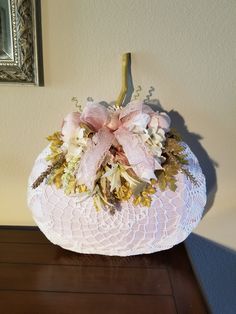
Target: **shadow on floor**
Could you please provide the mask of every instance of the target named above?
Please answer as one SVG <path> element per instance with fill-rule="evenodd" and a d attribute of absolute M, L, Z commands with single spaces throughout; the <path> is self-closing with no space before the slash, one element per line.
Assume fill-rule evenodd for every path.
<path fill-rule="evenodd" d="M 209 240 L 195 234 L 191 234 L 187 239 L 185 243 L 192 265 L 201 287 L 212 313 L 217 314 L 236 314 L 236 300 L 235 296 L 236 290 L 236 252 L 228 248 Z"/>

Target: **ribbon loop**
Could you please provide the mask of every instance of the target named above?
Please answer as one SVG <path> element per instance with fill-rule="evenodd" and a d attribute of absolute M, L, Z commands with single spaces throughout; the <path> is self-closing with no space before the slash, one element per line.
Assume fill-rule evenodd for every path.
<path fill-rule="evenodd" d="M 85 184 L 91 190 L 93 190 L 96 179 L 97 172 L 105 158 L 112 144 L 116 143 L 122 146 L 128 164 L 130 165 L 137 176 L 144 181 L 148 181 L 152 178 L 156 178 L 154 171 L 162 168 L 146 145 L 143 135 L 147 134 L 147 127 L 160 127 L 167 132 L 170 124 L 170 119 L 166 113 L 155 113 L 151 108 L 140 101 L 135 100 L 131 102 L 124 108 L 113 112 L 99 103 L 88 103 L 81 114 L 74 113 L 66 118 L 62 131 L 65 141 L 73 134 L 80 121 L 90 126 L 96 132 L 92 139 L 88 139 L 88 147 L 81 159 L 77 175 L 78 184 Z"/>
<path fill-rule="evenodd" d="M 145 144 L 137 134 L 134 134 L 122 127 L 115 131 L 114 133 L 117 140 L 122 146 L 126 156 L 132 168 L 138 177 L 145 181 L 149 181 L 152 178 L 156 178 L 154 171 L 156 168 L 155 159 L 148 151 Z"/>
<path fill-rule="evenodd" d="M 94 182 L 95 184 L 97 170 L 99 169 L 111 146 L 114 136 L 107 128 L 102 128 L 94 135 L 91 141 L 89 146 L 85 152 L 81 159 L 79 168 L 76 176 L 79 183 L 84 184 L 88 187 L 88 189 L 92 191 L 94 187 Z"/>

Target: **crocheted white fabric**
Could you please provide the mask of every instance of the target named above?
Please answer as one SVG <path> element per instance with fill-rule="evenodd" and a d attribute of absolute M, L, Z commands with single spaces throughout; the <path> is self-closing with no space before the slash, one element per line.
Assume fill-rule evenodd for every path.
<path fill-rule="evenodd" d="M 34 191 L 31 186 L 35 179 L 46 169 L 48 165 L 44 158 L 50 153 L 48 147 L 40 154 L 36 160 L 31 174 L 29 179 L 28 198 L 28 205 L 31 210 L 35 221 L 41 230 L 51 242 L 69 250 L 81 253 L 127 256 L 141 254 L 156 252 L 170 248 L 184 240 L 198 224 L 202 215 L 206 201 L 206 190 L 205 179 L 197 159 L 186 144 L 182 143 L 185 148 L 185 152 L 188 156 L 189 165 L 187 166 L 198 182 L 198 186 L 195 186 L 186 176 L 181 173 L 177 174 L 177 183 L 178 187 L 175 193 L 169 190 L 162 192 L 158 190 L 154 197 L 150 208 L 139 206 L 133 206 L 132 202 L 123 202 L 120 210 L 117 210 L 113 216 L 108 211 L 104 210 L 97 212 L 93 205 L 93 199 L 90 198 L 78 204 L 76 196 L 66 196 L 62 190 L 56 189 L 54 185 L 50 186 L 43 183 Z"/>

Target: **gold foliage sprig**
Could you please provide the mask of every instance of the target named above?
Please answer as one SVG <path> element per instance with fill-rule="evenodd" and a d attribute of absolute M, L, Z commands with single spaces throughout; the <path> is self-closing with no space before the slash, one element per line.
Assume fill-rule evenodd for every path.
<path fill-rule="evenodd" d="M 198 184 L 195 178 L 186 167 L 188 164 L 187 156 L 184 152 L 185 149 L 183 145 L 181 145 L 181 138 L 179 134 L 178 134 L 176 130 L 172 129 L 170 133 L 168 134 L 163 152 L 163 156 L 165 156 L 166 160 L 163 165 L 163 170 L 156 171 L 156 175 L 158 179 L 158 185 L 161 191 L 164 191 L 168 186 L 171 191 L 175 192 L 177 188 L 176 181 L 177 181 L 175 176 L 180 172 L 184 173 L 187 177 L 194 185 Z"/>
<path fill-rule="evenodd" d="M 104 208 L 108 209 L 113 214 L 119 208 L 119 204 L 124 201 L 132 201 L 135 206 L 140 205 L 146 207 L 151 207 L 152 197 L 156 192 L 158 187 L 162 192 L 168 188 L 175 193 L 177 186 L 177 174 L 180 172 L 184 173 L 187 177 L 195 185 L 199 185 L 196 179 L 191 173 L 187 167 L 188 161 L 184 146 L 181 142 L 181 137 L 175 129 L 171 129 L 166 135 L 166 139 L 162 148 L 162 156 L 164 161 L 162 164 L 162 170 L 155 170 L 156 179 L 151 179 L 150 182 L 145 182 L 136 176 L 130 165 L 125 165 L 111 161 L 117 154 L 116 148 L 112 147 L 110 151 L 110 156 L 105 163 L 103 163 L 97 172 L 93 191 L 89 191 L 85 185 L 77 183 L 76 172 L 78 168 L 81 156 L 76 156 L 67 158 L 64 151 L 63 144 L 63 140 L 61 132 L 56 132 L 47 138 L 50 143 L 50 153 L 45 159 L 51 163 L 47 168 L 35 181 L 32 186 L 33 189 L 37 188 L 45 179 L 47 184 L 53 184 L 58 188 L 62 188 L 66 195 L 77 194 L 82 197 L 87 195 L 93 197 L 94 205 L 97 210 Z M 84 129 L 84 133 L 86 137 L 92 137 L 94 133 L 87 125 L 81 124 L 80 127 Z"/>
<path fill-rule="evenodd" d="M 59 183 L 59 178 L 60 174 L 62 175 L 65 163 L 65 156 L 61 149 L 61 147 L 63 143 L 61 132 L 56 132 L 51 135 L 47 137 L 47 140 L 51 142 L 50 145 L 50 149 L 51 153 L 47 156 L 46 161 L 51 161 L 51 165 L 49 165 L 45 171 L 36 179 L 32 186 L 33 189 L 36 189 L 44 180 L 44 179 L 48 178 L 47 184 L 49 184 L 50 180 L 48 179 L 53 178 L 53 184 L 54 182 L 57 186 L 61 186 Z"/>
<path fill-rule="evenodd" d="M 61 168 L 61 167 L 64 163 L 65 162 L 65 158 L 64 154 L 61 154 L 56 162 L 51 165 L 49 165 L 45 171 L 36 179 L 32 185 L 32 188 L 35 189 L 41 184 L 44 180 L 45 179 L 54 171 Z"/>
<path fill-rule="evenodd" d="M 61 147 L 63 143 L 62 136 L 61 132 L 58 131 L 47 137 L 47 139 L 50 143 L 50 147 L 51 153 L 47 156 L 46 160 L 49 161 L 50 161 L 53 163 L 57 161 L 62 153 Z"/>
<path fill-rule="evenodd" d="M 199 186 L 199 184 L 195 177 L 191 174 L 189 170 L 183 167 L 181 167 L 181 170 L 187 177 L 195 186 Z"/>
<path fill-rule="evenodd" d="M 133 204 L 136 206 L 141 204 L 143 206 L 150 207 L 152 200 L 151 195 L 155 194 L 156 190 L 157 181 L 151 178 L 150 183 L 151 184 L 145 183 L 143 186 L 142 190 L 135 196 L 133 200 Z"/>

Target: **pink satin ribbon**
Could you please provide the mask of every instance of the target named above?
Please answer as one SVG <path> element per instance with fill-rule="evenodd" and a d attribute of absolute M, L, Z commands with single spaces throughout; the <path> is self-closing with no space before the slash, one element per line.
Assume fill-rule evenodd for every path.
<path fill-rule="evenodd" d="M 98 103 L 88 103 L 83 112 L 78 117 L 78 113 L 74 113 L 70 114 L 65 118 L 62 129 L 63 138 L 67 141 L 70 138 L 80 122 L 86 123 L 96 132 L 89 144 L 84 154 L 81 159 L 79 168 L 76 176 L 79 183 L 84 184 L 91 190 L 93 190 L 97 172 L 108 152 L 112 144 L 116 146 L 121 145 L 129 163 L 136 175 L 141 179 L 148 182 L 151 178 L 156 178 L 153 170 L 162 168 L 160 164 L 156 161 L 139 135 L 132 132 L 132 126 L 136 123 L 141 123 L 142 127 L 146 128 L 147 124 L 151 121 L 151 117 L 156 114 L 151 108 L 139 101 L 133 101 L 122 109 L 115 112 L 111 112 L 104 106 Z M 167 125 L 171 122 L 163 119 L 159 121 Z"/>

